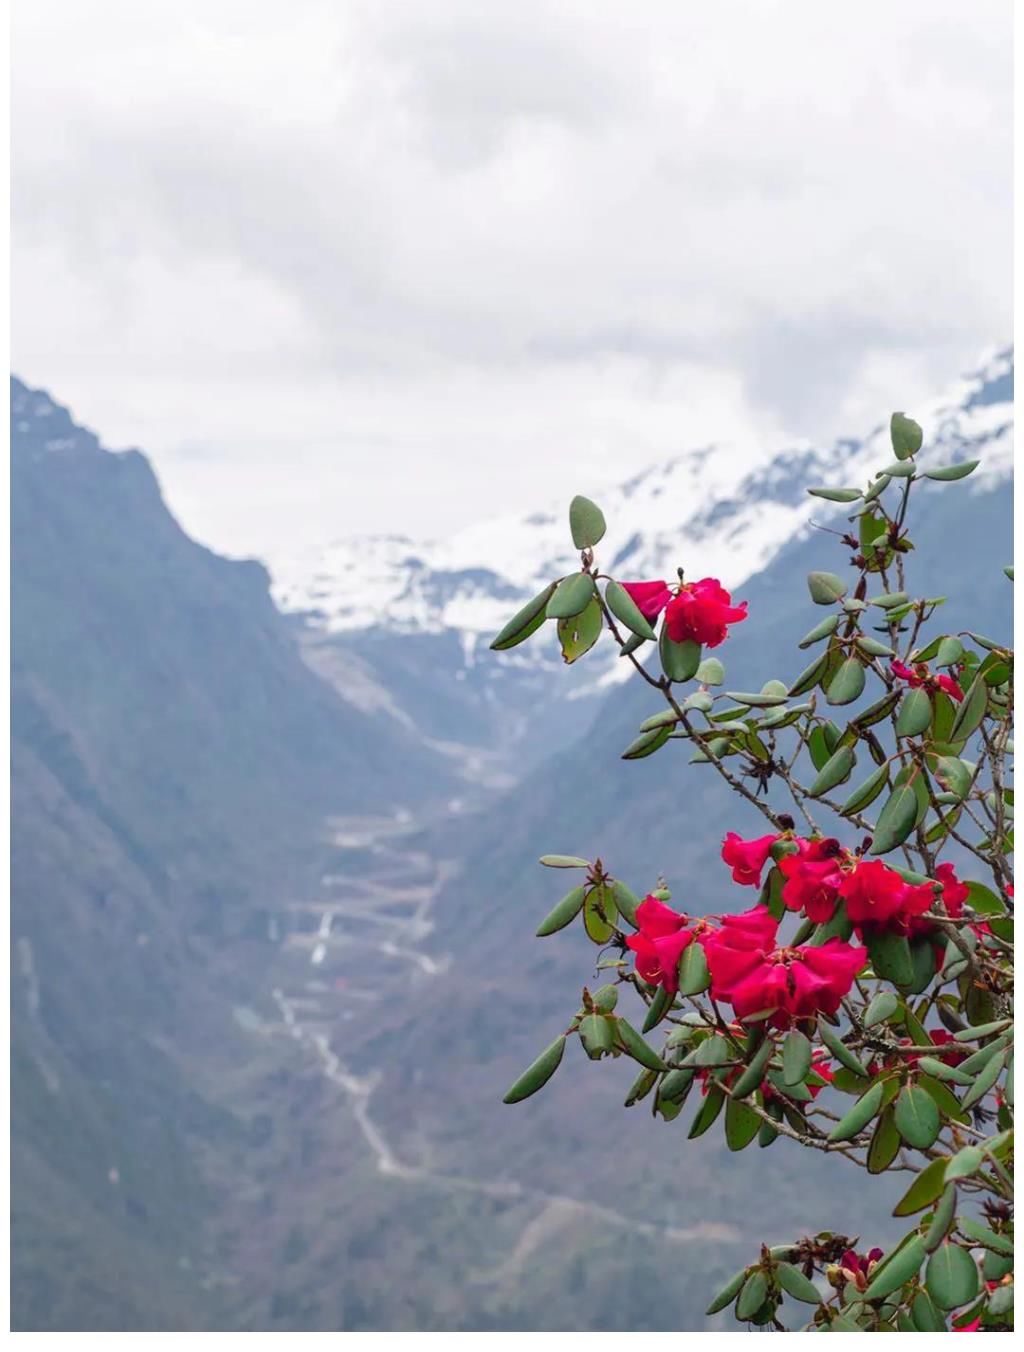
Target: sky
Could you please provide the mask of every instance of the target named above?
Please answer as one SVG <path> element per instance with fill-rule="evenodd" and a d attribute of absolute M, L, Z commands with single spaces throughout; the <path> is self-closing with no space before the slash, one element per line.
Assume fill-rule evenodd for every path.
<path fill-rule="evenodd" d="M 152 456 L 172 508 L 194 536 L 224 552 L 268 558 L 349 534 L 395 532 L 436 538 L 501 510 L 531 511 L 579 491 L 591 493 L 690 447 L 714 440 L 751 462 L 793 442 L 823 443 L 867 430 L 892 410 L 931 398 L 1011 333 L 1012 0 L 705 1 L 291 0 L 14 0 L 12 365 L 116 447 L 139 446 Z"/>

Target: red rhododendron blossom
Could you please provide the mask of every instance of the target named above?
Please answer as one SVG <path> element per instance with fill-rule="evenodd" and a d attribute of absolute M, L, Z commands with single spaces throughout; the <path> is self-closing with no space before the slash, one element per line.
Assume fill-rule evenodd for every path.
<path fill-rule="evenodd" d="M 717 579 L 706 578 L 683 586 L 667 605 L 665 622 L 669 638 L 676 642 L 691 640 L 709 648 L 717 647 L 726 639 L 729 625 L 747 619 L 747 603 L 743 602 L 734 607 L 730 593 L 721 586 Z"/>
<path fill-rule="evenodd" d="M 636 972 L 642 979 L 653 985 L 663 986 L 670 994 L 678 990 L 678 966 L 681 955 L 694 936 L 693 931 L 686 928 L 689 917 L 679 913 L 652 896 L 648 896 L 637 908 L 638 932 L 626 939 L 627 946 L 636 954 Z"/>
<path fill-rule="evenodd" d="M 936 898 L 932 884 L 910 885 L 894 870 L 879 860 L 858 861 L 854 868 L 843 876 L 839 891 L 845 901 L 848 918 L 863 937 L 865 932 L 894 929 L 907 933 L 911 919 L 929 910 Z"/>
<path fill-rule="evenodd" d="M 724 862 L 731 867 L 733 880 L 742 885 L 760 886 L 762 872 L 772 847 L 779 838 L 779 835 L 769 835 L 745 841 L 736 832 L 728 832 L 723 841 L 721 856 Z"/>
<path fill-rule="evenodd" d="M 666 581 L 641 582 L 623 583 L 622 585 L 647 620 L 653 622 L 673 597 Z"/>
<path fill-rule="evenodd" d="M 935 871 L 936 880 L 942 884 L 941 906 L 952 920 L 962 918 L 964 903 L 968 900 L 970 893 L 968 886 L 957 878 L 953 864 L 947 862 L 938 865 Z"/>
<path fill-rule="evenodd" d="M 947 674 L 935 676 L 930 673 L 927 666 L 923 664 L 917 664 L 912 668 L 899 661 L 892 661 L 891 666 L 892 675 L 907 682 L 913 688 L 923 687 L 942 690 L 957 703 L 964 699 L 964 692 L 955 678 Z"/>
<path fill-rule="evenodd" d="M 776 1027 L 786 1027 L 795 1018 L 810 1017 L 818 1012 L 835 1013 L 842 997 L 848 993 L 855 976 L 867 962 L 867 951 L 834 938 L 819 946 L 779 947 L 776 942 L 778 924 L 763 905 L 742 915 L 724 917 L 721 928 L 708 936 L 704 944 L 711 978 L 711 997 L 729 1002 L 740 1020 L 767 1010 L 774 1011 L 771 1021 Z"/>
<path fill-rule="evenodd" d="M 846 854 L 833 839 L 801 840 L 797 842 L 800 848 L 798 854 L 786 856 L 778 862 L 785 881 L 782 888 L 782 899 L 787 908 L 794 911 L 803 911 L 809 919 L 816 923 L 826 923 L 832 917 L 843 876 L 839 860 L 847 858 Z"/>

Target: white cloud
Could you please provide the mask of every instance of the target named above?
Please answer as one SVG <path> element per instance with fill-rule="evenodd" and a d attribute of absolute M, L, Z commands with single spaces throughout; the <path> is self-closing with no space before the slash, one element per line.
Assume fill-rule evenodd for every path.
<path fill-rule="evenodd" d="M 115 444 L 140 444 L 152 453 L 184 523 L 218 547 L 271 554 L 286 540 L 358 529 L 446 530 L 489 508 L 496 496 L 518 509 L 586 483 L 620 477 L 692 443 L 728 437 L 742 456 L 793 438 L 821 440 L 869 425 L 894 404 L 913 407 L 1010 330 L 1010 4 L 920 0 L 838 7 L 802 0 L 694 3 L 374 3 L 18 0 L 14 21 L 15 365 L 28 380 L 46 384 Z"/>

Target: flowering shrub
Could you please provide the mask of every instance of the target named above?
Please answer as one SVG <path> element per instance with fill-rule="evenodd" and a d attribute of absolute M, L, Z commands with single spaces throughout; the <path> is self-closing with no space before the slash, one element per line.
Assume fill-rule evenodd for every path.
<path fill-rule="evenodd" d="M 1012 650 L 975 632 L 929 634 L 945 598 L 920 598 L 907 589 L 908 507 L 915 483 L 964 479 L 977 462 L 921 468 L 922 429 L 900 413 L 890 421 L 894 458 L 863 488 L 814 488 L 810 493 L 848 508 L 849 576 L 817 571 L 808 576 L 809 599 L 826 613 L 798 644 L 816 655 L 794 680 L 769 679 L 757 692 L 725 691 L 724 663 L 704 650 L 726 648 L 733 625 L 758 622 L 716 579 L 621 581 L 599 571 L 594 552 L 607 527 L 598 507 L 575 497 L 568 518 L 581 569 L 551 584 L 508 623 L 490 646 L 510 649 L 553 620 L 565 661 L 576 662 L 606 634 L 666 706 L 645 721 L 623 757 L 638 761 L 679 743 L 762 814 L 769 830 L 752 840 L 728 830 L 720 854 L 737 888 L 737 914 L 693 915 L 674 909 L 661 883 L 642 899 L 598 860 L 550 854 L 541 863 L 582 877 L 542 922 L 539 937 L 579 921 L 614 980 L 583 996 L 568 1026 L 511 1087 L 504 1101 L 514 1104 L 538 1091 L 557 1070 L 570 1037 L 593 1059 L 628 1057 L 639 1066 L 625 1106 L 649 1100 L 654 1113 L 671 1124 L 694 1094 L 690 1139 L 722 1122 L 728 1149 L 768 1148 L 781 1137 L 876 1173 L 899 1172 L 898 1217 L 914 1218 L 913 1227 L 887 1253 L 829 1231 L 766 1247 L 713 1297 L 708 1315 L 732 1307 L 739 1321 L 783 1330 L 785 1318 L 810 1331 L 1004 1330 L 1012 1325 L 1013 978 L 1012 791 L 1006 784 L 1012 747 Z M 637 1002 L 636 1026 L 619 1010 L 620 993 Z M 779 811 L 769 785 L 786 793 L 791 811 Z"/>

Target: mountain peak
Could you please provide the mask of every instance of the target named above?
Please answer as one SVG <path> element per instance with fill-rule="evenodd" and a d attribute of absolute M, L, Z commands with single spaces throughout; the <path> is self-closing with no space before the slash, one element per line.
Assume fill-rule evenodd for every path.
<path fill-rule="evenodd" d="M 414 542 L 399 536 L 342 539 L 312 554 L 282 559 L 273 566 L 275 598 L 282 609 L 302 613 L 313 628 L 328 635 L 372 628 L 397 633 L 459 633 L 469 655 L 477 639 L 498 630 L 512 609 L 575 564 L 565 528 L 565 504 L 523 516 L 505 516 L 471 525 L 446 540 Z M 734 588 L 765 566 L 780 548 L 829 509 L 805 492 L 809 483 L 859 483 L 890 455 L 887 421 L 860 438 L 841 438 L 823 450 L 807 444 L 784 447 L 751 469 L 722 445 L 703 445 L 651 466 L 600 496 L 612 529 L 602 548 L 608 565 L 624 576 L 668 576 L 699 554 L 698 570 Z M 927 434 L 922 462 L 945 463 L 977 454 L 983 461 L 976 485 L 1010 472 L 1012 452 L 1013 347 L 992 350 L 946 394 L 915 414 Z"/>

